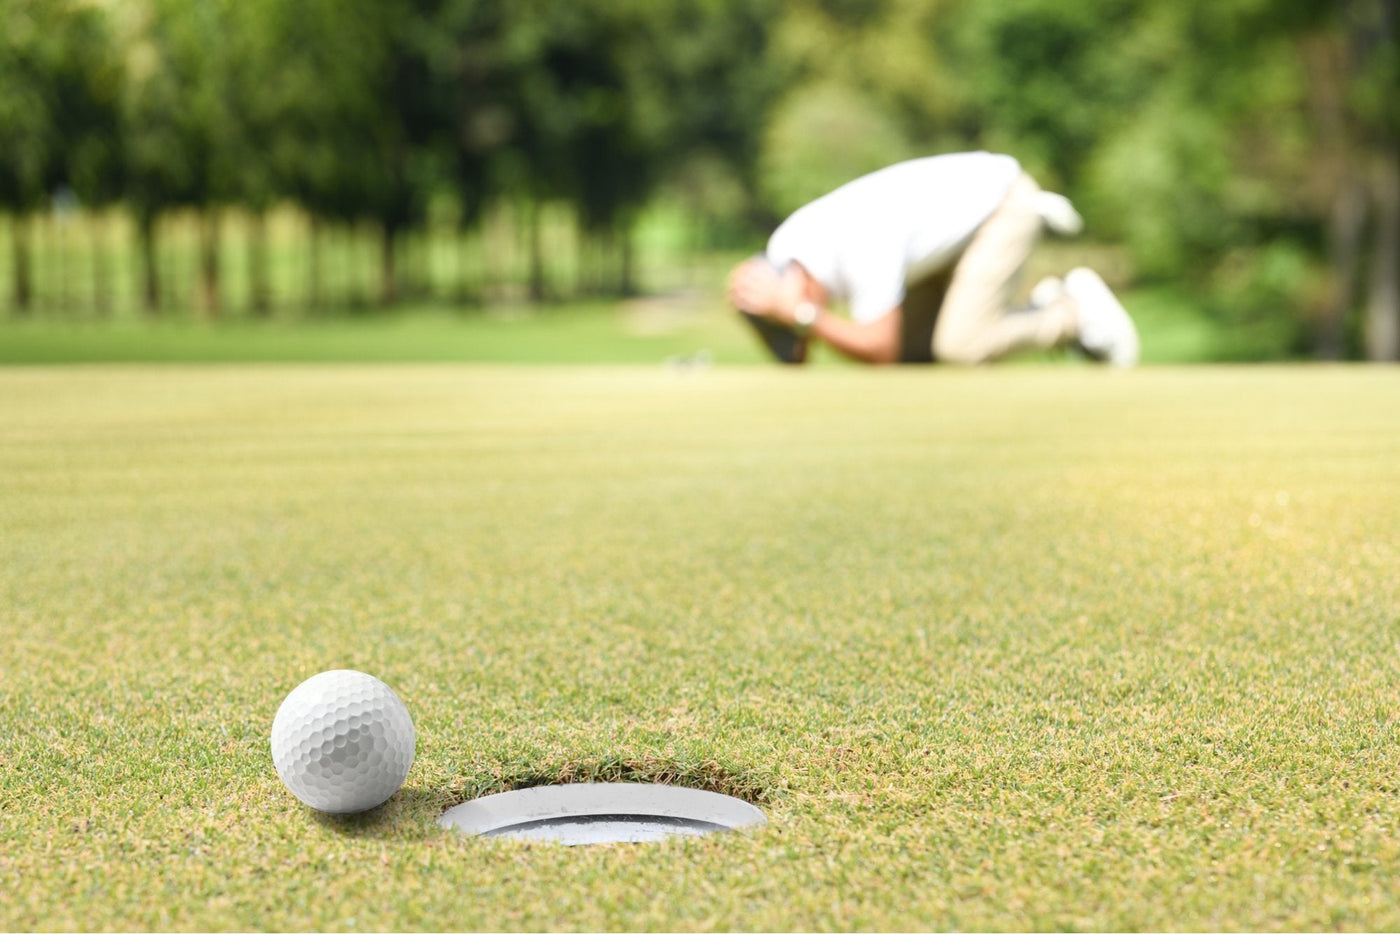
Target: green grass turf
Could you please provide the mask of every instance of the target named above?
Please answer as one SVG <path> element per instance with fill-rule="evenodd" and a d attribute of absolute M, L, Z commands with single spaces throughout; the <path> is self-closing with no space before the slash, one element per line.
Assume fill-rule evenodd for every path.
<path fill-rule="evenodd" d="M 1382 368 L 1160 368 L 1119 374 L 1089 367 L 1015 367 L 977 371 L 737 368 L 231 365 L 0 368 L 0 929 L 457 929 L 1400 928 L 1400 764 L 1396 720 L 1400 691 L 1400 373 Z M 433 824 L 444 807 L 479 793 L 540 781 L 643 777 L 732 791 L 762 804 L 772 823 L 759 831 L 654 845 L 571 849 L 454 837 Z M 281 788 L 269 758 L 267 732 L 280 699 L 312 672 L 343 665 L 373 672 L 397 688 L 418 723 L 418 758 L 401 794 L 360 819 L 318 818 Z"/>
<path fill-rule="evenodd" d="M 293 315 L 262 320 L 240 315 L 209 323 L 186 315 L 152 319 L 126 313 L 109 320 L 71 318 L 51 313 L 28 318 L 0 317 L 0 365 L 86 362 L 400 362 L 583 363 L 648 363 L 700 354 L 722 363 L 754 363 L 769 359 L 754 336 L 727 307 L 717 288 L 633 300 L 459 311 L 430 306 L 412 306 L 392 312 L 342 312 L 321 317 Z M 1163 290 L 1132 292 L 1125 298 L 1141 332 L 1146 363 L 1182 363 L 1275 358 L 1287 353 L 1277 336 L 1221 325 L 1183 296 Z M 1053 351 L 1021 359 L 1036 362 L 1066 359 L 1067 351 Z M 822 345 L 814 350 L 817 362 L 832 363 L 837 356 Z"/>
<path fill-rule="evenodd" d="M 215 322 L 176 318 L 161 320 L 125 317 L 114 321 L 72 320 L 50 317 L 0 321 L 0 363 L 137 362 L 430 362 L 641 363 L 704 351 L 724 362 L 759 362 L 765 354 L 754 338 L 714 300 L 684 298 L 678 301 L 640 300 L 635 302 L 511 308 L 455 313 L 439 308 L 416 307 L 389 313 L 340 314 L 321 318 L 254 319 L 238 318 Z"/>

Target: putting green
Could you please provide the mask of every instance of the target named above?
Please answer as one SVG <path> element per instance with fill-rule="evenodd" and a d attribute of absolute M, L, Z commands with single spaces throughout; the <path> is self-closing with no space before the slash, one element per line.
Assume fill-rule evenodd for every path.
<path fill-rule="evenodd" d="M 1353 367 L 1104 369 L 1030 366 L 974 371 L 744 368 L 232 365 L 0 368 L 0 929 L 1400 928 L 1400 749 L 1400 370 Z M 361 819 L 317 818 L 278 784 L 266 743 L 276 705 L 305 676 L 335 666 L 363 669 L 392 684 L 416 718 L 419 756 L 401 794 Z M 435 825 L 443 809 L 475 795 L 538 782 L 662 780 L 734 794 L 760 804 L 770 821 L 758 830 L 651 845 L 574 849 L 463 837 Z"/>

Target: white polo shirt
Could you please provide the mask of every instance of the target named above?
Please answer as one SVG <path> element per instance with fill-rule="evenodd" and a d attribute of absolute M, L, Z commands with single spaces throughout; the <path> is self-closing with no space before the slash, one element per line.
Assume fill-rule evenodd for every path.
<path fill-rule="evenodd" d="M 833 299 L 847 301 L 852 318 L 863 323 L 876 320 L 904 301 L 906 285 L 954 263 L 979 227 L 996 210 L 1022 171 L 1016 159 L 1006 155 L 977 152 L 935 156 L 898 163 L 857 179 L 797 210 L 770 236 L 766 257 L 779 268 L 796 259 L 826 290 Z"/>

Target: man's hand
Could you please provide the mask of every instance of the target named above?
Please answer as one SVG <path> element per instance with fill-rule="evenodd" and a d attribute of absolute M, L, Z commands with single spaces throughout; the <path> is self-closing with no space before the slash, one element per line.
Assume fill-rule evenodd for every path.
<path fill-rule="evenodd" d="M 778 274 L 766 260 L 756 258 L 743 262 L 731 273 L 727 286 L 727 293 L 730 303 L 739 310 L 764 317 L 776 322 L 791 326 L 795 323 L 794 313 L 803 296 L 801 276 L 791 271 L 786 274 Z"/>

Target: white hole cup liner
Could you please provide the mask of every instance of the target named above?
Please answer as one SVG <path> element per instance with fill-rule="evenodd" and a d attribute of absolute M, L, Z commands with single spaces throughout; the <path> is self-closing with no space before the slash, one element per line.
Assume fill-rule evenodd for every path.
<path fill-rule="evenodd" d="M 566 845 L 653 842 L 676 836 L 695 836 L 766 824 L 766 817 L 756 806 L 726 795 L 678 786 L 632 783 L 579 783 L 534 787 L 482 797 L 450 808 L 439 818 L 438 825 L 472 835 L 555 842 Z"/>

